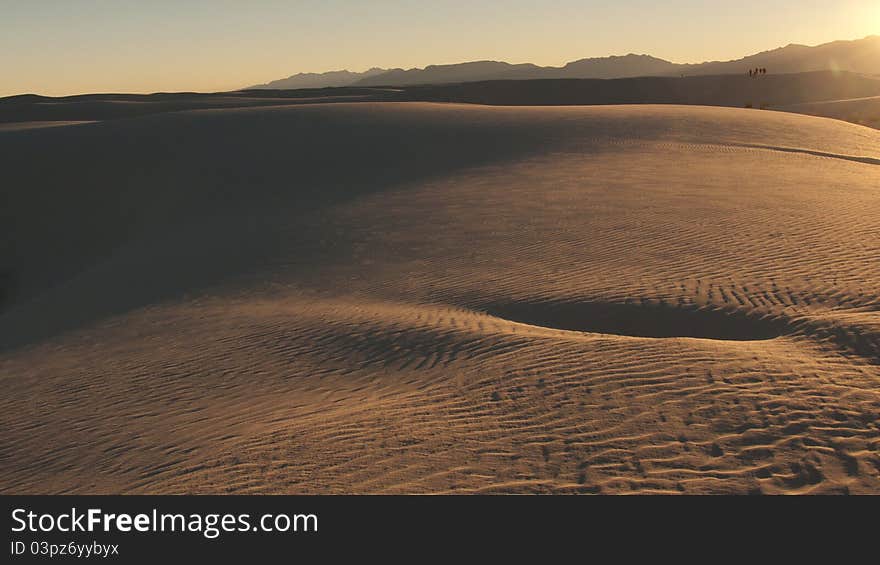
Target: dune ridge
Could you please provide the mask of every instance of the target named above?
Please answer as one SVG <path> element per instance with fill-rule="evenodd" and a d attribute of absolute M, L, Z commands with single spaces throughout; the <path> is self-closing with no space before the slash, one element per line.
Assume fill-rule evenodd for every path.
<path fill-rule="evenodd" d="M 492 105 L 609 105 L 632 104 L 702 105 L 775 110 L 828 117 L 877 128 L 877 101 L 880 94 L 880 78 L 847 72 L 820 71 L 803 73 L 775 74 L 754 78 L 744 74 L 730 75 L 674 77 L 647 77 L 618 79 L 494 80 L 455 84 L 441 84 L 395 88 L 366 87 L 308 88 L 293 90 L 259 90 L 206 94 L 195 93 L 119 94 L 94 94 L 53 98 L 31 95 L 0 98 L 0 131 L 16 129 L 57 126 L 79 122 L 114 120 L 183 111 L 361 102 L 435 102 Z"/>

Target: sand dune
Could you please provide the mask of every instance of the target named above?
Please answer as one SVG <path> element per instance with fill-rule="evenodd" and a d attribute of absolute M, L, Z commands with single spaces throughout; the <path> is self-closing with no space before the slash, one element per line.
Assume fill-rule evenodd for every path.
<path fill-rule="evenodd" d="M 0 401 L 0 491 L 7 493 L 269 493 L 522 492 L 599 493 L 879 493 L 880 485 L 880 131 L 841 122 L 787 113 L 683 106 L 497 107 L 420 103 L 336 103 L 264 108 L 194 110 L 54 128 L 1 131 L 3 302 L 0 312 L 0 376 L 6 393 Z"/>
<path fill-rule="evenodd" d="M 675 77 L 646 77 L 607 80 L 591 79 L 577 80 L 571 79 L 549 80 L 490 81 L 448 85 L 432 85 L 405 89 L 406 95 L 412 99 L 424 101 L 461 102 L 498 105 L 572 105 L 615 104 L 681 104 L 760 108 L 778 107 L 815 102 L 867 97 L 880 95 L 880 79 L 851 73 L 817 72 L 791 74 L 776 74 L 753 78 L 746 74 Z"/>
<path fill-rule="evenodd" d="M 801 113 L 810 115 L 828 117 L 875 128 L 880 130 L 880 96 L 873 96 L 850 99 L 838 100 L 830 100 L 780 106 L 779 110 Z"/>
<path fill-rule="evenodd" d="M 749 77 L 745 72 L 732 75 L 673 77 L 649 77 L 616 79 L 494 80 L 454 84 L 438 84 L 397 88 L 359 87 L 286 90 L 260 90 L 207 94 L 188 93 L 128 94 L 94 94 L 53 98 L 31 95 L 0 98 L 0 130 L 81 121 L 104 121 L 183 111 L 359 102 L 423 102 L 470 103 L 492 105 L 551 105 L 687 104 L 762 109 L 767 108 L 825 116 L 876 127 L 874 112 L 876 97 L 880 96 L 880 78 L 845 72 L 822 71 Z"/>

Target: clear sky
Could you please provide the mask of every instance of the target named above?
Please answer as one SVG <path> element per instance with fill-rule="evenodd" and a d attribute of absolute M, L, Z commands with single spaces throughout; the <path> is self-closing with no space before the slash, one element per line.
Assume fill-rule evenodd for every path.
<path fill-rule="evenodd" d="M 372 66 L 403 68 L 486 59 L 556 66 L 578 58 L 644 52 L 679 63 L 731 59 L 792 43 L 817 44 L 839 39 L 855 39 L 880 33 L 880 0 L 634 0 L 600 1 L 582 0 L 241 0 L 0 0 L 0 96 L 30 92 L 53 95 L 93 92 L 213 91 L 234 89 L 299 73 L 341 69 L 364 70 Z"/>

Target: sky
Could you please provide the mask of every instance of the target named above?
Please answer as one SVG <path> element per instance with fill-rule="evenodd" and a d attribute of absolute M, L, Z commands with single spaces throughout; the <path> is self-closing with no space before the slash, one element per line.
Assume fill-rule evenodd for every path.
<path fill-rule="evenodd" d="M 372 67 L 403 68 L 478 60 L 499 60 L 556 66 L 585 57 L 645 53 L 680 63 L 732 59 L 793 43 L 813 45 L 840 39 L 857 39 L 880 33 L 880 0 L 665 0 L 621 0 L 601 2 L 588 0 L 433 0 L 65 0 L 0 0 L 0 96 L 27 93 L 62 95 L 95 92 L 227 91 L 300 73 L 347 69 L 358 72 Z"/>

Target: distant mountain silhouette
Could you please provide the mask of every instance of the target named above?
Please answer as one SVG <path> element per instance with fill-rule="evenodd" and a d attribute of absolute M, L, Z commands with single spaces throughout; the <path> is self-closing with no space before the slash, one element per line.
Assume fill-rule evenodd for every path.
<path fill-rule="evenodd" d="M 352 85 L 357 86 L 382 86 L 386 85 L 401 86 L 408 86 L 422 84 L 435 84 L 465 82 L 500 79 L 528 79 L 537 77 L 544 68 L 531 64 L 512 64 L 504 62 L 488 61 L 478 61 L 458 64 L 440 65 L 433 65 L 420 69 L 393 69 L 384 73 L 360 79 Z"/>
<path fill-rule="evenodd" d="M 835 71 L 839 70 L 865 74 L 880 74 L 880 36 L 874 35 L 860 40 L 848 41 L 837 41 L 813 47 L 794 44 L 749 56 L 735 61 L 705 63 L 698 65 L 683 65 L 681 72 L 691 74 L 729 74 L 746 73 L 750 68 L 765 67 L 773 73 L 795 73 L 830 70 Z"/>
<path fill-rule="evenodd" d="M 557 76 L 549 76 L 545 78 L 601 78 L 605 79 L 618 78 L 629 78 L 643 76 L 659 76 L 677 73 L 681 65 L 647 55 L 640 55 L 630 54 L 625 56 L 615 56 L 599 58 L 589 58 L 571 62 L 562 67 Z"/>
<path fill-rule="evenodd" d="M 423 69 L 393 70 L 361 79 L 352 84 L 359 86 L 409 86 L 425 84 L 437 84 L 493 80 L 510 80 L 564 78 L 623 78 L 674 73 L 679 66 L 673 63 L 646 55 L 629 54 L 625 56 L 618 56 L 584 59 L 569 63 L 563 67 L 541 67 L 531 64 L 521 64 L 513 65 L 505 62 L 485 61 L 448 65 L 432 65 Z"/>
<path fill-rule="evenodd" d="M 373 68 L 362 73 L 352 72 L 345 70 L 320 73 L 299 73 L 286 78 L 250 87 L 250 89 L 293 89 L 334 87 L 349 86 L 362 79 L 381 74 L 386 73 L 387 69 Z"/>
<path fill-rule="evenodd" d="M 493 80 L 562 79 L 568 78 L 587 79 L 606 79 L 657 76 L 742 74 L 753 68 L 764 67 L 771 73 L 794 73 L 831 70 L 880 75 L 880 36 L 870 36 L 860 40 L 837 41 L 813 47 L 795 44 L 729 61 L 716 61 L 697 64 L 679 64 L 650 56 L 634 54 L 576 60 L 561 67 L 542 67 L 528 63 L 517 64 L 495 61 L 481 61 L 431 66 L 411 69 L 371 69 L 363 73 L 340 71 L 321 74 L 300 74 L 251 88 L 273 89 L 316 88 L 338 86 L 405 86 L 458 83 Z"/>

